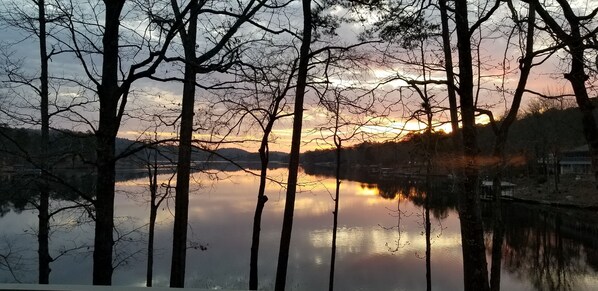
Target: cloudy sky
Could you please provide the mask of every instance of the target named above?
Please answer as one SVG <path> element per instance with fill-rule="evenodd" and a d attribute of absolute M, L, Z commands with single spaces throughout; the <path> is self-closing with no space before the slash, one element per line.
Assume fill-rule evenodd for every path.
<path fill-rule="evenodd" d="M 361 92 L 373 89 L 357 104 L 372 105 L 371 100 L 375 100 L 371 111 L 356 117 L 347 109 L 341 111 L 345 119 L 369 123 L 360 130 L 368 135 L 360 135 L 361 139 L 378 140 L 385 138 L 396 138 L 406 130 L 418 130 L 423 126 L 410 118 L 419 108 L 422 100 L 404 87 L 405 82 L 391 79 L 397 76 L 418 80 L 446 78 L 441 70 L 430 70 L 423 74 L 420 67 L 408 63 L 422 62 L 422 52 L 418 49 L 408 51 L 387 43 L 374 46 L 363 46 L 359 54 L 367 55 L 372 59 L 360 62 L 358 67 L 351 67 L 349 71 L 331 70 L 330 87 L 345 89 L 351 86 L 361 86 Z M 480 70 L 479 105 L 492 110 L 498 116 L 502 115 L 510 102 L 510 92 L 519 77 L 517 67 L 521 52 L 515 44 L 521 42 L 517 33 L 510 37 L 504 32 L 510 30 L 506 23 L 506 10 L 501 10 L 483 26 L 480 34 L 473 34 L 474 43 L 479 45 L 475 59 L 483 64 Z M 159 82 L 143 79 L 134 83 L 129 109 L 119 135 L 131 139 L 139 138 L 142 132 L 153 131 L 158 115 L 171 122 L 178 117 L 182 84 L 178 82 Z M 61 106 L 73 105 L 85 99 L 86 103 L 75 107 L 76 114 L 64 114 L 52 120 L 52 126 L 59 128 L 72 128 L 82 131 L 92 130 L 97 121 L 96 98 L 92 92 L 72 83 L 55 80 L 52 93 Z M 36 38 L 14 27 L 5 24 L 0 31 L 3 56 L 2 64 L 5 68 L 10 60 L 22 72 L 32 77 L 39 73 L 38 44 Z M 527 88 L 540 92 L 569 93 L 568 84 L 560 77 L 567 68 L 563 53 L 558 53 L 532 71 Z M 330 146 L 319 137 L 330 135 L 330 131 L 319 130 L 330 125 L 330 118 L 325 109 L 317 105 L 316 89 L 309 89 L 304 120 L 304 150 Z M 50 74 L 56 78 L 76 79 L 85 85 L 90 85 L 84 74 L 81 64 L 72 54 L 66 53 L 51 57 Z M 296 32 L 300 31 L 299 1 L 295 1 L 282 13 L 262 13 L 257 17 L 260 24 Z M 141 34 L 158 40 L 159 32 L 148 30 L 148 22 L 138 10 L 130 10 L 123 19 L 123 42 L 133 44 Z M 27 114 L 35 114 L 25 104 L 35 106 L 37 98 L 26 87 L 6 88 L 12 84 L 3 82 L 1 104 L 5 108 L 18 108 Z M 354 43 L 364 24 L 342 24 L 337 31 L 337 36 L 313 44 L 316 49 L 325 45 L 340 45 Z M 220 25 L 228 19 L 200 18 L 198 51 L 210 46 L 210 41 L 219 36 Z M 272 150 L 286 151 L 289 146 L 292 120 L 288 117 L 280 120 L 273 132 Z M 199 123 L 210 127 L 213 121 L 202 121 L 202 116 L 218 97 L 222 97 L 224 90 L 213 91 L 199 90 L 196 116 Z M 432 38 L 424 45 L 423 56 L 433 69 L 438 69 L 442 61 L 440 40 Z M 259 140 L 259 127 L 249 125 L 229 132 L 228 140 Z M 447 107 L 446 93 L 441 86 L 428 86 L 434 106 Z M 161 66 L 156 77 L 181 76 L 181 64 L 167 63 Z M 94 11 L 101 17 L 102 3 L 96 6 L 80 4 L 81 19 L 93 20 Z M 229 75 L 215 74 L 199 76 L 198 83 L 209 86 L 219 81 L 234 78 Z M 143 58 L 146 52 L 127 48 L 123 50 L 122 64 Z M 197 130 L 197 138 L 216 140 L 222 138 L 222 130 L 214 135 L 209 129 Z M 162 125 L 157 129 L 163 137 L 174 137 L 178 128 L 174 125 Z M 287 35 L 273 38 L 272 43 L 278 45 L 293 43 L 297 48 L 300 42 Z M 448 132 L 447 113 L 439 113 L 435 119 L 438 128 Z M 85 36 L 99 44 L 99 39 L 93 35 L 99 29 L 92 25 L 78 37 L 82 40 Z M 263 43 L 247 45 L 245 51 L 255 56 L 265 49 Z M 240 38 L 258 35 L 255 27 L 247 26 L 239 32 Z M 324 80 L 323 70 L 317 66 L 312 69 L 312 81 Z M 539 48 L 550 45 L 551 40 L 539 34 L 535 45 Z M 69 41 L 64 29 L 51 28 L 52 35 Z M 101 70 L 98 56 L 90 56 L 86 58 L 88 64 L 94 63 L 96 71 Z M 20 1 L 19 6 L 25 11 L 34 11 L 31 1 Z M 13 117 L 0 116 L 0 122 L 21 126 Z M 177 38 L 168 55 L 174 56 L 181 52 Z M 328 12 L 333 15 L 348 15 L 346 10 L 337 7 Z M 4 16 L 15 16 L 14 7 L 4 6 Z M 257 143 L 245 143 L 238 145 L 252 151 L 257 149 Z M 437 11 L 427 12 L 429 20 L 437 23 Z M 60 49 L 57 40 L 50 38 L 49 49 Z M 361 94 L 344 90 L 344 97 L 350 99 Z M 354 125 L 341 129 L 348 135 L 355 130 Z M 292 109 L 293 98 L 291 90 L 286 105 Z M 2 82 L 7 80 L 6 69 L 1 71 Z M 521 15 L 525 15 L 525 6 L 518 6 Z M 472 11 L 472 17 L 485 11 Z M 72 123 L 85 119 L 89 123 Z M 579 5 L 586 10 L 593 7 Z M 526 102 L 534 97 L 526 96 Z M 370 18 L 365 25 L 372 24 Z M 389 57 L 382 56 L 390 51 Z M 480 122 L 488 119 L 481 117 Z M 297 51 L 291 46 L 290 51 Z"/>

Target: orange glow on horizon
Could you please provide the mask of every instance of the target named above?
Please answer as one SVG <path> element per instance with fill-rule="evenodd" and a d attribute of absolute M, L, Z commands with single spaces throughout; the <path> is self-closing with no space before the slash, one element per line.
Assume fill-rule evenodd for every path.
<path fill-rule="evenodd" d="M 373 124 L 362 126 L 358 131 L 364 134 L 367 140 L 359 139 L 344 141 L 343 146 L 351 146 L 365 141 L 372 142 L 384 142 L 390 140 L 400 140 L 409 133 L 423 132 L 426 128 L 425 124 L 415 120 L 403 121 L 405 120 L 380 119 L 373 122 Z M 192 138 L 200 141 L 204 141 L 216 144 L 220 141 L 227 141 L 217 148 L 237 148 L 245 150 L 249 152 L 258 152 L 261 136 L 248 134 L 240 135 L 235 135 L 230 137 L 216 136 L 212 136 L 208 134 L 199 134 L 195 133 Z M 323 140 L 321 132 L 313 128 L 304 128 L 302 135 L 301 151 L 320 150 L 334 148 L 332 144 Z M 119 132 L 118 137 L 133 140 L 151 140 L 156 139 L 173 140 L 177 138 L 178 134 L 174 132 L 164 131 L 153 132 L 145 131 L 128 130 Z M 289 152 L 292 135 L 292 128 L 277 128 L 272 131 L 272 137 L 269 146 L 271 151 Z M 452 133 L 450 121 L 434 120 L 434 127 L 435 131 L 439 132 Z M 489 123 L 489 119 L 486 115 L 476 116 L 476 124 L 483 125 Z"/>

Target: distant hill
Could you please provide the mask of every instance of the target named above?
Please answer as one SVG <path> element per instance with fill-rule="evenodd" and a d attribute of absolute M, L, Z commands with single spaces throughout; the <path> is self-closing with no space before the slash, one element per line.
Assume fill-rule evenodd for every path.
<path fill-rule="evenodd" d="M 95 139 L 94 134 L 69 131 L 52 131 L 50 135 L 50 165 L 55 168 L 67 168 L 90 167 L 95 160 Z M 41 137 L 39 130 L 18 128 L 0 127 L 0 166 L 23 167 L 34 167 L 35 161 L 39 159 L 39 145 Z M 144 143 L 121 138 L 117 138 L 115 148 L 117 156 L 123 154 L 124 158 L 118 161 L 120 166 L 132 167 L 139 166 L 143 160 L 147 159 L 149 151 L 157 149 L 160 153 L 158 160 L 163 163 L 176 162 L 178 151 L 177 145 L 159 145 L 144 149 Z M 222 148 L 211 152 L 193 149 L 192 158 L 194 162 L 212 161 L 216 162 L 231 160 L 237 162 L 259 162 L 259 154 L 236 148 Z M 288 162 L 288 154 L 279 152 L 270 152 L 270 162 Z"/>
<path fill-rule="evenodd" d="M 50 134 L 48 164 L 56 168 L 71 167 L 74 165 L 82 166 L 95 160 L 95 138 L 91 135 L 86 133 L 67 131 L 52 131 Z M 0 166 L 32 167 L 39 159 L 40 152 L 39 147 L 41 136 L 39 130 L 18 128 L 0 127 Z"/>

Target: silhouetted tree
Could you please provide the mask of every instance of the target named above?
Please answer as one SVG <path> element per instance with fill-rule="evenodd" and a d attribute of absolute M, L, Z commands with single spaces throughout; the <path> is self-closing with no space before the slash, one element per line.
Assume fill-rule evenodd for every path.
<path fill-rule="evenodd" d="M 170 165 L 175 164 L 166 153 L 163 153 L 160 148 L 151 146 L 143 150 L 143 155 L 141 158 L 141 166 L 144 166 L 147 171 L 148 184 L 149 190 L 149 199 L 150 213 L 148 227 L 147 261 L 146 278 L 146 287 L 152 287 L 153 283 L 153 271 L 154 251 L 155 229 L 158 211 L 165 200 L 170 197 L 171 188 L 171 182 L 174 177 L 174 169 L 169 169 L 173 172 L 166 183 L 160 184 L 158 180 L 159 171 L 164 165 L 160 162 L 167 161 Z M 155 141 L 158 139 L 156 126 L 153 139 Z M 163 192 L 159 189 L 163 188 Z"/>
<path fill-rule="evenodd" d="M 256 127 L 260 129 L 256 134 L 259 138 L 259 146 L 258 150 L 260 163 L 259 170 L 259 181 L 256 206 L 254 214 L 250 255 L 249 290 L 258 290 L 258 268 L 260 237 L 262 216 L 263 211 L 268 198 L 265 194 L 268 178 L 268 169 L 270 161 L 270 149 L 271 135 L 275 125 L 280 119 L 291 116 L 287 100 L 288 96 L 295 86 L 294 79 L 296 75 L 298 60 L 295 54 L 295 47 L 291 46 L 279 47 L 273 40 L 268 40 L 262 45 L 255 43 L 253 48 L 256 52 L 245 57 L 245 61 L 234 73 L 238 83 L 237 88 L 225 91 L 221 94 L 219 102 L 227 109 L 227 114 L 231 115 L 230 119 L 239 130 L 246 130 L 250 132 Z"/>
<path fill-rule="evenodd" d="M 275 284 L 275 290 L 280 291 L 285 289 L 288 262 L 293 220 L 299 161 L 303 114 L 304 99 L 307 82 L 310 47 L 312 40 L 312 15 L 311 0 L 302 0 L 303 24 L 303 30 L 301 38 L 301 44 L 299 52 L 299 60 L 295 91 L 294 109 L 291 146 L 288 169 L 287 189 L 286 194 L 283 221 Z"/>
<path fill-rule="evenodd" d="M 596 24 L 598 8 L 594 7 L 590 12 L 585 15 L 579 15 L 583 12 L 575 10 L 569 1 L 563 0 L 557 0 L 559 14 L 554 14 L 546 3 L 541 2 L 537 0 L 530 0 L 529 2 L 534 4 L 535 9 L 546 25 L 546 28 L 557 42 L 565 46 L 570 57 L 570 71 L 564 74 L 564 78 L 570 82 L 573 91 L 579 108 L 582 113 L 582 120 L 584 136 L 589 147 L 590 154 L 596 187 L 598 187 L 598 125 L 593 113 L 595 106 L 590 99 L 586 85 L 589 77 L 586 73 L 586 67 L 590 66 L 586 60 L 586 52 L 591 49 L 598 50 L 598 46 L 595 42 L 598 32 L 594 29 L 590 28 L 592 24 Z"/>
<path fill-rule="evenodd" d="M 356 87 L 336 87 L 325 91 L 320 97 L 320 103 L 325 109 L 328 117 L 326 121 L 327 125 L 318 128 L 322 139 L 325 143 L 333 145 L 334 155 L 334 176 L 336 181 L 334 194 L 332 198 L 334 202 L 331 255 L 331 261 L 329 277 L 329 291 L 334 290 L 334 282 L 336 259 L 336 247 L 340 197 L 341 175 L 341 169 L 345 164 L 342 156 L 344 142 L 353 142 L 355 138 L 366 134 L 362 130 L 362 128 L 369 125 L 375 125 L 376 115 L 374 109 L 376 98 L 368 98 L 370 93 Z M 328 141 L 332 138 L 332 142 Z"/>
<path fill-rule="evenodd" d="M 170 287 L 184 287 L 187 243 L 189 189 L 194 109 L 197 75 L 216 71 L 225 72 L 237 59 L 239 52 L 246 43 L 234 37 L 243 24 L 250 21 L 258 11 L 267 4 L 266 0 L 252 0 L 247 3 L 240 4 L 234 10 L 229 7 L 221 7 L 217 4 L 213 7 L 209 7 L 209 3 L 194 0 L 189 3 L 191 10 L 186 26 L 179 31 L 184 53 L 184 57 L 180 60 L 184 62 L 183 92 L 181 110 L 181 123 L 179 135 L 179 151 L 177 167 L 177 177 L 175 203 L 175 217 L 174 224 Z M 198 17 L 210 17 L 210 15 L 223 15 L 228 17 L 224 22 L 224 27 L 217 28 L 225 31 L 219 36 L 202 51 L 197 51 Z M 181 18 L 180 10 L 176 1 L 171 1 L 176 18 Z"/>
<path fill-rule="evenodd" d="M 474 91 L 474 73 L 471 37 L 473 32 L 499 7 L 501 1 L 496 1 L 494 6 L 482 17 L 471 26 L 468 19 L 469 10 L 467 0 L 456 0 L 454 10 L 456 31 L 458 46 L 457 45 L 459 68 L 459 89 L 462 124 L 461 130 L 463 155 L 459 162 L 460 177 L 459 212 L 463 258 L 464 280 L 465 290 L 489 290 L 488 275 L 483 236 L 483 228 L 481 219 L 480 198 L 477 191 L 478 181 L 478 169 L 476 163 L 479 149 L 478 149 L 475 124 L 475 117 L 476 107 Z"/>
<path fill-rule="evenodd" d="M 69 51 L 80 64 L 85 76 L 90 84 L 87 88 L 95 93 L 99 102 L 97 127 L 92 124 L 96 141 L 96 190 L 94 202 L 95 214 L 95 227 L 93 265 L 93 285 L 111 285 L 113 269 L 114 223 L 115 167 L 116 161 L 127 154 L 117 154 L 115 148 L 116 137 L 125 113 L 133 82 L 142 78 L 151 77 L 165 58 L 166 51 L 182 24 L 182 17 L 174 19 L 168 27 L 167 33 L 158 41 L 148 40 L 145 35 L 141 35 L 132 30 L 121 31 L 121 21 L 128 16 L 137 16 L 132 12 L 139 8 L 138 4 L 122 0 L 116 1 L 103 1 L 103 5 L 91 1 L 86 3 L 58 1 L 55 8 L 66 16 L 60 22 L 65 31 L 58 40 L 63 51 Z M 127 56 L 138 55 L 136 59 L 125 57 L 123 53 L 124 48 L 129 49 Z M 179 15 L 186 15 L 189 9 L 188 5 Z M 94 35 L 89 35 L 84 31 L 94 31 Z M 102 68 L 97 70 L 97 66 Z"/>
<path fill-rule="evenodd" d="M 532 3 L 528 9 L 528 13 L 527 20 L 520 20 L 517 12 L 513 7 L 511 2 L 509 2 L 513 20 L 522 34 L 523 32 L 522 23 L 527 23 L 527 28 L 525 35 L 525 43 L 524 54 L 520 59 L 519 65 L 520 71 L 519 80 L 513 96 L 513 100 L 507 114 L 499 126 L 493 126 L 496 135 L 493 152 L 494 157 L 498 163 L 494 172 L 493 182 L 494 198 L 494 212 L 492 248 L 492 261 L 491 266 L 490 289 L 496 291 L 500 290 L 500 281 L 502 250 L 504 235 L 504 227 L 501 214 L 502 184 L 502 175 L 503 169 L 506 165 L 505 148 L 510 127 L 516 121 L 529 74 L 534 65 L 533 62 L 534 58 L 538 53 L 534 52 L 535 12 Z"/>
<path fill-rule="evenodd" d="M 441 16 L 441 23 L 442 43 L 444 58 L 444 66 L 447 78 L 447 90 L 449 102 L 450 118 L 453 140 L 454 138 L 454 145 L 456 148 L 459 144 L 459 137 L 458 133 L 459 129 L 459 124 L 458 109 L 456 95 L 455 76 L 453 68 L 451 40 L 448 11 L 447 4 L 448 0 L 438 0 L 440 16 Z"/>
<path fill-rule="evenodd" d="M 38 202 L 35 204 L 38 211 L 38 229 L 37 233 L 38 241 L 38 284 L 49 284 L 50 264 L 52 260 L 49 251 L 49 211 L 50 189 L 48 189 L 48 168 L 49 124 L 49 82 L 48 64 L 51 53 L 47 52 L 47 27 L 48 17 L 46 11 L 46 4 L 44 0 L 32 1 L 36 5 L 37 11 L 37 15 L 31 15 L 31 11 L 25 11 L 18 3 L 11 3 L 5 6 L 6 10 L 2 12 L 2 20 L 11 26 L 16 27 L 36 37 L 39 41 L 40 72 L 39 79 L 39 84 L 35 84 L 33 80 L 28 80 L 18 75 L 8 76 L 10 80 L 30 87 L 38 94 L 40 99 L 39 104 L 41 131 L 41 139 L 39 145 L 39 166 L 41 167 L 40 190 Z"/>

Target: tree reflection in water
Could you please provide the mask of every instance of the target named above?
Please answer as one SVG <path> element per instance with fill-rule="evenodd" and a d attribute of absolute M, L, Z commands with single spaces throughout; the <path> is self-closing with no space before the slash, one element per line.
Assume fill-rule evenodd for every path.
<path fill-rule="evenodd" d="M 500 248 L 502 266 L 497 267 L 526 282 L 535 290 L 581 290 L 590 288 L 584 280 L 589 276 L 594 276 L 598 269 L 598 215 L 589 211 L 570 209 L 564 209 L 535 205 L 528 205 L 515 202 L 502 202 L 500 216 L 493 212 L 493 203 L 483 202 L 483 211 L 486 254 L 492 254 L 492 238 L 497 226 L 493 223 L 496 217 L 501 217 L 504 234 Z M 387 229 L 396 229 L 398 240 L 389 246 L 389 251 L 396 252 L 408 242 L 402 242 L 401 219 L 407 215 L 400 207 L 401 201 L 408 200 L 425 211 L 425 199 L 424 182 L 406 179 L 396 179 L 390 180 L 368 175 L 365 171 L 349 171 L 345 172 L 345 179 L 359 181 L 371 188 L 377 188 L 379 195 L 386 199 L 397 199 L 397 209 L 392 209 L 390 214 L 397 218 L 397 226 L 385 227 Z M 457 196 L 445 187 L 447 181 L 433 181 L 428 203 L 432 216 L 440 222 L 448 217 L 450 213 L 456 211 Z"/>
<path fill-rule="evenodd" d="M 432 274 L 431 283 L 439 290 L 462 290 L 459 228 L 456 213 L 457 199 L 444 181 L 432 181 L 430 194 L 426 195 L 425 184 L 413 179 L 384 179 L 346 175 L 353 180 L 363 179 L 359 184 L 347 182 L 347 208 L 340 210 L 348 213 L 341 232 L 342 241 L 337 273 L 339 288 L 346 290 L 352 289 L 383 290 L 392 289 L 421 290 L 425 288 L 424 269 L 424 223 L 426 198 L 429 206 L 431 226 L 429 238 L 431 245 L 430 265 Z M 501 253 L 503 262 L 501 283 L 503 290 L 590 290 L 598 270 L 598 213 L 569 209 L 559 209 L 503 201 L 502 214 L 505 230 Z M 242 273 L 248 269 L 244 261 L 236 261 L 250 246 L 237 243 L 250 235 L 243 226 L 237 226 L 245 217 L 246 202 L 253 206 L 253 197 L 239 192 L 237 196 L 212 195 L 210 199 L 201 201 L 202 222 L 196 224 L 209 242 L 217 242 L 218 247 L 202 253 L 200 262 L 210 261 L 210 269 L 203 269 L 197 273 L 219 285 L 234 289 L 245 285 Z M 312 240 L 301 240 L 299 235 L 295 242 L 302 254 L 296 263 L 301 271 L 295 277 L 298 287 L 319 290 L 324 284 L 319 278 L 326 268 L 326 264 L 313 264 L 310 258 L 327 256 L 329 248 L 325 239 L 315 240 L 321 244 L 314 247 Z M 55 282 L 86 283 L 89 270 L 87 250 L 82 250 L 75 256 L 54 262 L 52 275 Z M 303 218 L 303 235 L 318 233 L 324 238 L 328 238 L 329 213 L 325 206 L 322 211 Z M 83 225 L 72 232 L 60 232 L 52 245 L 55 255 L 72 239 L 81 238 L 75 245 L 82 246 L 91 238 L 83 234 L 90 228 Z M 16 251 L 21 247 L 29 250 L 22 257 L 30 273 L 34 273 L 34 249 L 26 242 L 32 240 L 30 235 L 9 238 L 16 240 L 10 262 L 15 262 L 19 258 Z M 486 256 L 491 253 L 493 226 L 492 203 L 483 203 Z M 137 253 L 144 242 L 138 234 L 122 239 L 123 255 Z M 131 264 L 131 268 L 117 272 L 121 284 L 132 284 L 144 275 Z M 3 229 L 3 234 L 18 233 L 27 223 L 24 214 L 9 214 L 7 219 L 22 221 L 23 225 Z M 310 209 L 319 203 L 318 199 L 329 203 L 328 195 L 315 194 L 305 197 Z M 1 210 L 13 212 L 15 205 L 24 204 L 0 194 L 6 201 L 0 205 Z M 265 243 L 271 247 L 279 242 L 275 239 L 279 229 L 263 228 L 272 240 Z M 5 178 L 1 194 L 15 192 L 18 187 Z M 141 221 L 136 226 L 126 223 L 126 227 L 119 229 L 122 235 L 135 230 Z M 0 275 L 7 281 L 15 281 L 7 270 L 0 267 Z M 29 282 L 31 276 L 26 271 L 17 273 L 18 279 Z M 241 187 L 237 184 L 230 184 L 223 189 L 227 194 Z M 137 211 L 138 206 L 131 202 L 122 212 Z M 352 187 L 357 187 L 368 196 L 351 194 Z M 82 187 L 89 186 L 83 178 L 72 177 L 79 181 Z M 222 233 L 222 229 L 238 227 L 237 231 Z M 273 258 L 269 259 L 264 268 L 272 268 Z M 271 211 L 273 221 L 280 213 Z M 0 255 L 4 254 L 2 244 L 0 238 Z M 20 193 L 14 197 L 25 197 L 27 193 Z M 159 260 L 165 261 L 166 256 L 158 256 Z M 23 265 L 13 264 L 20 271 Z M 239 275 L 230 280 L 230 273 Z M 146 178 L 134 183 L 146 183 Z M 167 241 L 163 235 L 158 241 Z M 145 209 L 139 209 L 140 213 L 146 214 Z M 248 186 L 254 180 L 247 179 Z M 24 178 L 15 181 L 27 182 Z"/>
<path fill-rule="evenodd" d="M 58 263 L 63 257 L 80 258 L 90 257 L 93 250 L 91 238 L 84 234 L 89 233 L 94 221 L 90 206 L 80 195 L 92 193 L 95 186 L 93 173 L 87 171 L 64 170 L 55 172 L 50 181 L 51 189 L 50 219 L 51 239 L 50 245 L 51 263 Z M 23 276 L 23 282 L 30 282 L 29 275 L 36 272 L 36 268 L 31 265 L 38 260 L 27 246 L 28 235 L 36 235 L 37 228 L 23 223 L 15 227 L 23 228 L 22 233 L 0 232 L 0 271 L 7 271 L 12 279 L 7 282 L 20 282 Z M 0 219 L 12 211 L 16 213 L 27 212 L 34 208 L 36 198 L 39 193 L 38 187 L 40 176 L 36 171 L 26 171 L 22 173 L 0 173 Z M 138 261 L 146 244 L 143 230 L 146 224 L 131 216 L 115 217 L 113 264 L 113 269 L 133 266 L 132 262 Z M 125 173 L 125 175 L 117 175 L 117 181 L 124 181 L 138 177 L 140 173 Z"/>
<path fill-rule="evenodd" d="M 534 206 L 515 203 L 503 203 L 501 217 L 504 234 L 498 235 L 504 239 L 501 252 L 503 264 L 502 269 L 529 283 L 537 290 L 576 290 L 587 288 L 582 279 L 598 271 L 598 216 L 590 212 L 579 210 L 565 210 L 552 207 Z M 415 184 L 396 185 L 386 180 L 377 185 L 380 195 L 387 199 L 398 199 L 398 207 L 390 214 L 398 217 L 396 228 L 398 232 L 397 248 L 389 250 L 396 252 L 400 246 L 400 214 L 405 214 L 400 209 L 401 199 L 408 199 L 424 211 L 427 198 L 429 198 L 430 209 L 439 222 L 447 217 L 450 210 L 455 210 L 454 194 L 446 193 L 428 195 Z M 493 211 L 492 203 L 486 203 L 483 212 L 485 219 L 486 245 L 487 253 L 491 253 L 493 233 L 497 228 L 494 220 L 497 216 Z M 497 260 L 499 269 L 501 260 Z M 375 187 L 376 183 L 368 186 Z"/>
<path fill-rule="evenodd" d="M 426 179 L 425 185 L 425 189 L 430 191 L 423 191 L 411 183 L 401 184 L 395 183 L 388 181 L 381 181 L 377 186 L 379 195 L 386 199 L 397 200 L 397 210 L 389 209 L 389 215 L 397 218 L 397 225 L 392 227 L 380 226 L 387 230 L 397 229 L 397 238 L 392 247 L 387 242 L 386 245 L 391 253 L 396 253 L 403 247 L 409 244 L 409 241 L 401 242 L 401 236 L 403 232 L 401 228 L 401 217 L 411 217 L 412 213 L 405 213 L 400 207 L 402 200 L 408 199 L 416 205 L 421 207 L 422 212 L 421 215 L 422 220 L 421 225 L 425 230 L 420 233 L 425 235 L 425 255 L 416 255 L 426 260 L 426 282 L 427 290 L 432 290 L 431 267 L 432 255 L 431 257 L 432 234 L 435 233 L 434 237 L 439 238 L 443 229 L 441 219 L 448 217 L 448 207 L 439 207 L 436 209 L 431 209 L 432 201 L 430 193 L 434 192 L 430 179 Z M 435 210 L 433 214 L 437 221 L 438 228 L 432 228 L 431 221 L 431 210 Z M 376 187 L 376 185 L 367 185 L 364 187 Z"/>
<path fill-rule="evenodd" d="M 403 241 L 402 236 L 405 231 L 401 227 L 401 219 L 406 217 L 410 217 L 413 213 L 407 213 L 403 210 L 401 210 L 401 202 L 409 196 L 408 192 L 403 192 L 404 189 L 400 189 L 397 187 L 390 187 L 386 189 L 383 189 L 378 186 L 374 185 L 362 184 L 362 187 L 377 188 L 380 196 L 386 199 L 394 200 L 396 197 L 397 203 L 397 208 L 396 210 L 388 208 L 390 216 L 395 217 L 397 220 L 396 225 L 388 226 L 380 225 L 383 229 L 388 230 L 396 230 L 397 233 L 396 240 L 391 243 L 386 242 L 386 246 L 391 253 L 397 253 L 400 249 L 404 247 L 410 243 L 409 241 Z"/>
<path fill-rule="evenodd" d="M 516 204 L 507 204 L 502 209 L 502 215 L 505 226 L 505 240 L 503 250 L 503 269 L 529 281 L 536 290 L 578 290 L 584 287 L 583 278 L 598 270 L 598 266 L 592 258 L 596 252 L 598 245 L 598 226 L 595 215 L 588 215 L 586 211 L 571 210 Z"/>

